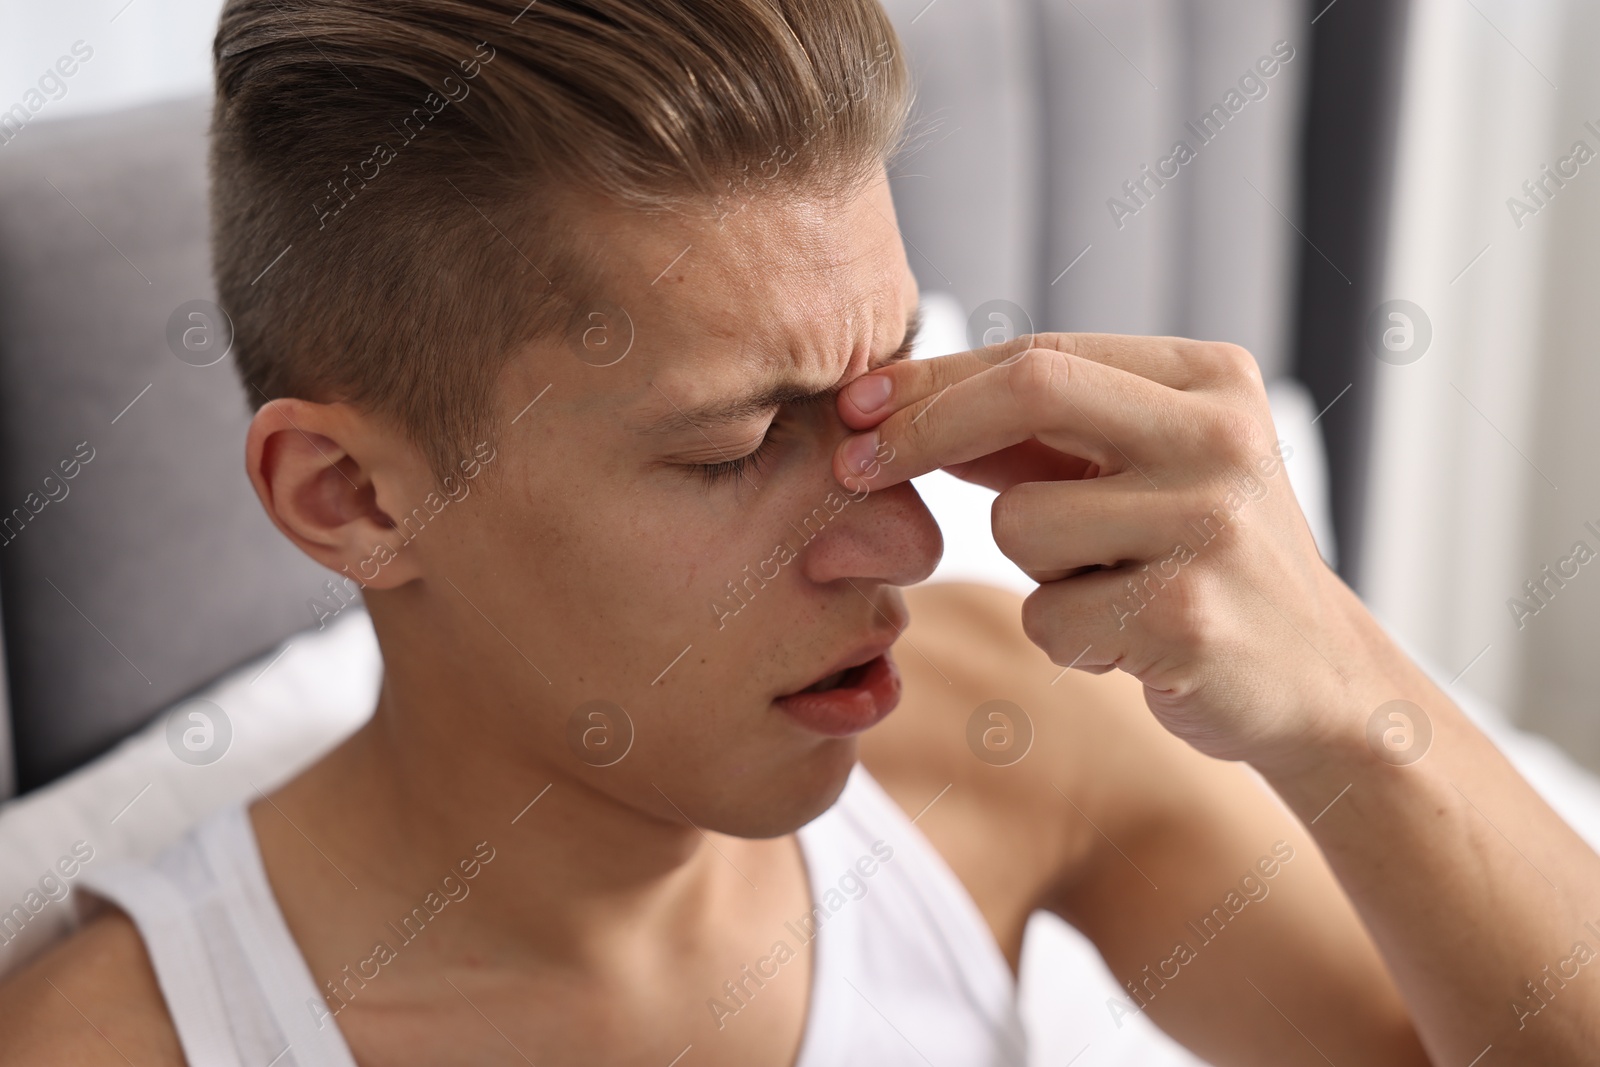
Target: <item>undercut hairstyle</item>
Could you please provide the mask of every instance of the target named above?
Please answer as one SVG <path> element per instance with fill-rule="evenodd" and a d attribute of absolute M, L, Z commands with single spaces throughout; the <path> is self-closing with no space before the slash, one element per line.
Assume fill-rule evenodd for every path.
<path fill-rule="evenodd" d="M 252 410 L 277 397 L 347 402 L 384 418 L 414 443 L 440 480 L 501 428 L 489 425 L 494 383 L 509 356 L 531 340 L 561 341 L 604 285 L 604 252 L 582 241 L 582 213 L 595 205 L 641 212 L 697 212 L 714 219 L 768 196 L 837 197 L 857 191 L 906 144 L 911 88 L 895 32 L 876 0 L 228 0 L 214 44 L 216 87 L 210 159 L 213 262 L 219 293 L 234 328 L 233 352 Z"/>

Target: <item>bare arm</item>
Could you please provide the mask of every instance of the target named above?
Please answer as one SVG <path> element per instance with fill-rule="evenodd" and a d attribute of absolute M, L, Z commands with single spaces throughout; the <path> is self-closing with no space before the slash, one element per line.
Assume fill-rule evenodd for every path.
<path fill-rule="evenodd" d="M 125 1067 L 130 1062 L 143 1067 L 182 1067 L 185 1060 L 153 971 L 135 927 L 121 912 L 106 912 L 0 985 L 0 1067 L 32 1067 L 43 1064 L 77 1067 Z"/>
<path fill-rule="evenodd" d="M 1320 746 L 1315 758 L 1266 769 L 1271 784 L 1310 827 L 1379 945 L 1440 1063 L 1593 1063 L 1600 1032 L 1600 858 L 1544 801 L 1438 687 L 1392 645 L 1351 593 L 1346 607 L 1370 643 L 1364 661 L 1374 665 L 1370 677 L 1352 679 L 1351 707 L 1379 709 L 1398 697 L 1416 707 L 1389 706 L 1370 735 L 1347 729 L 1341 740 Z M 1351 718 L 1331 707 L 1329 717 Z"/>
<path fill-rule="evenodd" d="M 1306 828 L 1280 805 L 1263 783 L 1241 765 L 1206 758 L 1161 729 L 1145 707 L 1141 685 L 1123 674 L 1080 680 L 1106 688 L 1115 701 L 1098 746 L 1100 786 L 1071 798 L 1099 828 L 1096 853 L 1049 899 L 1049 907 L 1090 936 L 1125 991 L 1103 1007 L 1117 1025 L 1142 1012 L 1191 1050 L 1217 1064 L 1262 1066 L 1352 1064 L 1381 1067 L 1428 1064 L 1403 1000 L 1375 945 Z"/>

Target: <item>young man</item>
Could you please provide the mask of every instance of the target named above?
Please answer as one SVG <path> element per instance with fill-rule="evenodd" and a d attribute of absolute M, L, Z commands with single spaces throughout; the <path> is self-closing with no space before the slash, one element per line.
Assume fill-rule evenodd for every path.
<path fill-rule="evenodd" d="M 216 266 L 255 415 L 246 466 L 269 516 L 299 547 L 362 588 L 387 664 L 376 716 L 346 744 L 275 794 L 214 817 L 157 863 L 92 879 L 109 908 L 0 991 L 0 1063 L 173 1064 L 1022 1064 L 1013 986 L 1025 921 L 1042 907 L 1085 930 L 1129 991 L 1113 1015 L 1144 1011 L 1199 1054 L 1227 1064 L 1583 1063 L 1598 1032 L 1600 980 L 1589 977 L 1600 863 L 1390 641 L 1318 557 L 1278 462 L 1257 371 L 1241 349 L 1172 339 L 1047 335 L 945 359 L 905 363 L 917 300 L 883 173 L 908 107 L 905 70 L 888 23 L 872 0 L 520 3 L 497 0 L 234 0 L 219 28 L 214 163 Z M 933 571 L 942 542 L 907 478 L 941 466 L 1003 491 L 992 515 L 1000 547 L 1044 584 L 1026 601 L 971 585 L 909 589 Z"/>

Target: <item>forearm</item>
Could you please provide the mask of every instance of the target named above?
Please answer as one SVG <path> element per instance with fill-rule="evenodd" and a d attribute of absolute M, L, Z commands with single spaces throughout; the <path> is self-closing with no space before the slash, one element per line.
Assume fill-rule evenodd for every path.
<path fill-rule="evenodd" d="M 1386 960 L 1436 1063 L 1471 1064 L 1492 1044 L 1494 1062 L 1589 1063 L 1600 1031 L 1600 858 L 1555 814 L 1443 692 L 1389 642 L 1351 594 L 1349 609 L 1367 646 L 1362 665 L 1346 664 L 1350 705 L 1328 709 L 1328 720 L 1354 723 L 1299 768 L 1261 768 L 1270 783 L 1308 825 Z M 1371 711 L 1398 697 L 1421 707 L 1433 734 L 1424 754 L 1412 762 L 1386 761 L 1361 729 Z"/>

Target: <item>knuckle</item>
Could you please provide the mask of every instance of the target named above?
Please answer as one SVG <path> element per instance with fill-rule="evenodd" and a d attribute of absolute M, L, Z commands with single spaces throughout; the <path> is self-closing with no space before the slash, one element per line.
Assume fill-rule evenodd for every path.
<path fill-rule="evenodd" d="M 1206 643 L 1215 626 L 1207 606 L 1210 599 L 1207 588 L 1208 582 L 1205 572 L 1191 568 L 1169 584 L 1162 592 L 1159 610 L 1154 613 L 1156 627 L 1163 640 L 1173 642 L 1190 649 L 1197 649 Z"/>
<path fill-rule="evenodd" d="M 1082 659 L 1093 635 L 1083 623 L 1083 605 L 1058 583 L 1047 583 L 1035 589 L 1023 599 L 1020 614 L 1022 630 L 1028 641 L 1046 653 L 1049 659 L 1060 667 Z"/>
<path fill-rule="evenodd" d="M 891 365 L 893 370 L 905 376 L 905 382 L 920 384 L 924 391 L 931 394 L 953 386 L 968 377 L 973 372 L 959 359 L 960 353 L 929 359 L 907 359 Z"/>
<path fill-rule="evenodd" d="M 1077 336 L 1069 333 L 1051 332 L 1037 332 L 1024 338 L 1027 349 L 1047 351 L 1065 354 L 1076 354 Z"/>
<path fill-rule="evenodd" d="M 1200 444 L 1207 454 L 1233 464 L 1247 464 L 1265 450 L 1263 430 L 1253 415 L 1230 406 L 1219 405 L 1205 414 L 1200 427 Z"/>
<path fill-rule="evenodd" d="M 1020 409 L 1028 415 L 1040 415 L 1052 405 L 1057 391 L 1065 393 L 1070 378 L 1069 361 L 1064 353 L 1051 349 L 1033 348 L 1025 351 L 1009 369 L 1008 384 Z"/>
<path fill-rule="evenodd" d="M 1262 379 L 1258 363 L 1249 350 L 1237 344 L 1225 342 L 1216 342 L 1205 346 L 1207 361 L 1216 377 L 1232 383 L 1247 383 L 1260 384 Z"/>
<path fill-rule="evenodd" d="M 894 393 L 890 403 L 898 402 L 897 398 L 909 395 L 929 396 L 958 381 L 964 376 L 955 355 L 921 359 L 904 359 L 873 369 L 869 373 L 887 378 L 892 384 Z"/>

